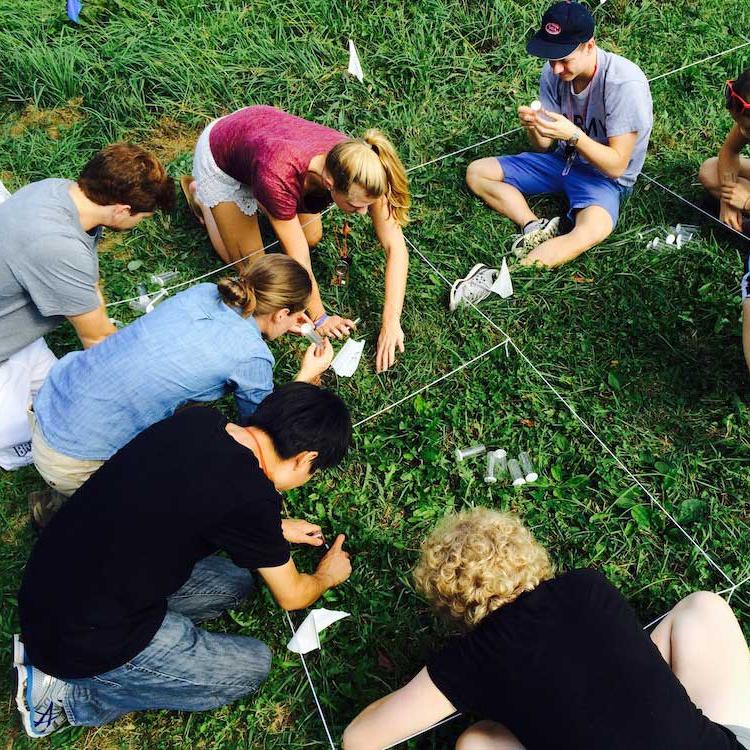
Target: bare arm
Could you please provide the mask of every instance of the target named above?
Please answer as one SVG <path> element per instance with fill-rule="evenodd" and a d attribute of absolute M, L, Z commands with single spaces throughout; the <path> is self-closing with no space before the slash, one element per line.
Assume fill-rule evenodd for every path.
<path fill-rule="evenodd" d="M 424 667 L 407 685 L 373 703 L 362 711 L 347 727 L 343 736 L 343 750 L 380 750 L 430 726 L 453 713 L 455 709 L 448 699 L 441 693 L 432 681 Z"/>
<path fill-rule="evenodd" d="M 299 573 L 291 557 L 285 565 L 269 568 L 260 568 L 258 571 L 279 605 L 286 610 L 304 609 L 314 602 L 327 590 L 344 582 L 352 572 L 348 553 L 343 550 L 344 535 L 339 535 L 327 553 L 321 560 L 315 573 L 311 574 Z"/>
<path fill-rule="evenodd" d="M 736 122 L 734 123 L 725 140 L 719 152 L 718 159 L 718 170 L 720 182 L 722 186 L 733 185 L 737 180 L 740 169 L 740 152 L 749 142 L 740 129 Z"/>
<path fill-rule="evenodd" d="M 78 315 L 68 317 L 75 330 L 84 349 L 89 348 L 99 343 L 118 329 L 110 321 L 101 292 L 97 286 L 97 291 L 100 301 L 100 306 L 94 310 Z"/>
<path fill-rule="evenodd" d="M 397 347 L 400 352 L 404 352 L 404 337 L 400 323 L 406 291 L 409 257 L 401 227 L 392 215 L 390 217 L 385 197 L 370 206 L 369 212 L 372 218 L 374 230 L 384 251 L 386 260 L 385 277 L 384 302 L 380 334 L 378 340 L 376 360 L 376 368 L 378 372 L 386 370 L 395 363 L 395 352 Z"/>
<path fill-rule="evenodd" d="M 312 269 L 309 246 L 302 227 L 298 217 L 287 220 L 277 219 L 269 215 L 269 219 L 285 253 L 296 260 L 305 267 L 309 274 L 312 282 L 312 291 L 308 307 L 309 313 L 313 321 L 317 320 L 326 312 L 321 298 L 318 284 Z M 349 329 L 354 327 L 353 321 L 332 315 L 325 325 L 321 325 L 319 329 L 323 335 L 333 335 L 337 338 L 342 338 L 349 334 Z"/>

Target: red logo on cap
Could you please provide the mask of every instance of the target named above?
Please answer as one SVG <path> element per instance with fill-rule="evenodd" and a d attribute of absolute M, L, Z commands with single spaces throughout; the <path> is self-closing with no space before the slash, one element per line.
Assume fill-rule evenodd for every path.
<path fill-rule="evenodd" d="M 561 32 L 561 26 L 556 23 L 550 22 L 545 25 L 545 30 L 548 34 L 553 35 L 559 35 Z"/>

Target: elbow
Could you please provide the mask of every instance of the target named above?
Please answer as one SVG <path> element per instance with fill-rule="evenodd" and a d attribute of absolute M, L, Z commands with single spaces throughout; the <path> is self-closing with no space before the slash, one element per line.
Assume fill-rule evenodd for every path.
<path fill-rule="evenodd" d="M 627 167 L 627 163 L 626 165 L 618 165 L 611 169 L 605 170 L 605 174 L 609 177 L 614 180 L 618 180 L 625 172 Z"/>

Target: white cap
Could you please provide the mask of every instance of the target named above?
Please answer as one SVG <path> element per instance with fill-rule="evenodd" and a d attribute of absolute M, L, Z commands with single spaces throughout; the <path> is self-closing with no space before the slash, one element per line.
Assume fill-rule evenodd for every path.
<path fill-rule="evenodd" d="M 532 110 L 537 111 L 541 110 L 542 106 L 540 101 L 539 100 L 535 100 L 531 102 L 530 107 Z"/>
<path fill-rule="evenodd" d="M 315 330 L 314 325 L 310 323 L 305 323 L 300 326 L 300 331 L 303 336 L 307 336 Z"/>
<path fill-rule="evenodd" d="M 527 474 L 525 478 L 526 482 L 535 482 L 538 478 L 538 474 L 535 472 L 531 472 Z"/>
<path fill-rule="evenodd" d="M 669 244 L 674 244 L 676 239 L 675 235 L 673 234 L 669 234 L 666 239 L 666 243 Z"/>
<path fill-rule="evenodd" d="M 513 486 L 520 486 L 525 484 L 526 483 L 526 479 L 522 477 L 519 477 L 512 482 Z"/>

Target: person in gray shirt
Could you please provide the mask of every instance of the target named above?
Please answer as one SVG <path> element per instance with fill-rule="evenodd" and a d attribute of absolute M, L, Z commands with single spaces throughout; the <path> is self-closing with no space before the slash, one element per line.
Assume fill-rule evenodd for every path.
<path fill-rule="evenodd" d="M 540 101 L 518 108 L 519 118 L 536 153 L 478 159 L 468 166 L 466 177 L 469 188 L 495 210 L 517 223 L 523 229 L 511 248 L 524 265 L 557 266 L 568 262 L 609 236 L 617 223 L 621 201 L 631 192 L 644 163 L 653 121 L 652 102 L 647 78 L 635 64 L 622 57 L 599 49 L 594 38 L 594 20 L 590 11 L 578 2 L 556 2 L 543 15 L 541 29 L 528 40 L 527 52 L 547 60 L 540 78 Z M 539 218 L 530 208 L 525 197 L 544 193 L 564 195 L 569 205 L 567 219 L 573 228 L 561 236 L 560 218 Z"/>
<path fill-rule="evenodd" d="M 174 184 L 156 157 L 136 145 L 114 144 L 99 152 L 88 162 L 78 180 L 47 179 L 27 185 L 0 203 L 0 466 L 11 468 L 31 461 L 25 413 L 32 391 L 40 386 L 46 372 L 55 360 L 42 338 L 67 318 L 73 325 L 84 348 L 92 347 L 116 330 L 109 320 L 99 286 L 99 272 L 96 245 L 102 226 L 117 230 L 128 230 L 158 209 L 170 211 L 175 202 Z"/>

